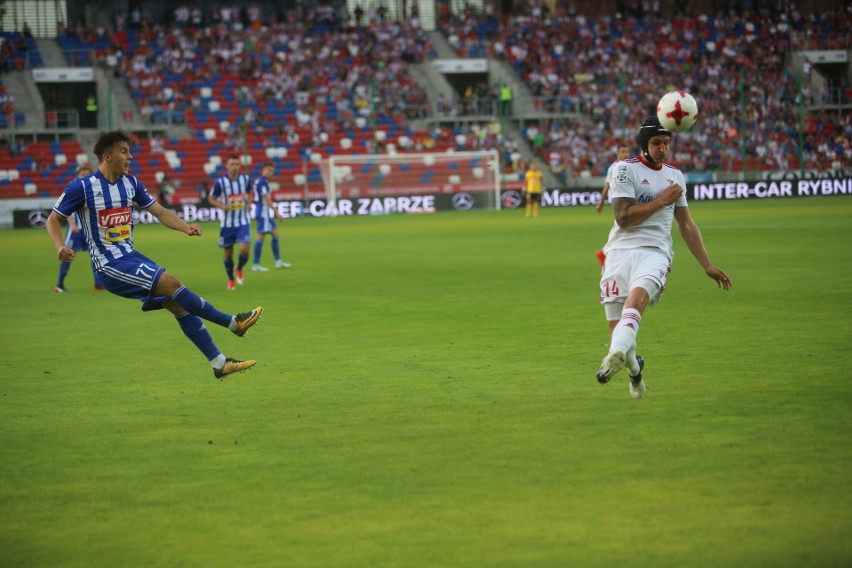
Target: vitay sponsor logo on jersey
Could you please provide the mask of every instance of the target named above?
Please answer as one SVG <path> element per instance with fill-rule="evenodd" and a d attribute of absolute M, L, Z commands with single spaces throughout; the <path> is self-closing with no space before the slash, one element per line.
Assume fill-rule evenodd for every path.
<path fill-rule="evenodd" d="M 228 196 L 228 203 L 233 210 L 242 210 L 245 206 L 245 202 L 244 204 L 245 196 L 242 194 L 234 194 Z"/>
<path fill-rule="evenodd" d="M 120 225 L 127 224 L 131 221 L 132 213 L 132 209 L 129 205 L 124 207 L 105 209 L 98 212 L 98 216 L 99 226 L 106 228 Z"/>
<path fill-rule="evenodd" d="M 107 209 L 98 212 L 98 216 L 99 226 L 106 229 L 104 235 L 104 239 L 109 242 L 117 242 L 131 237 L 131 228 L 130 224 L 132 217 L 132 209 L 129 205 L 124 207 Z"/>

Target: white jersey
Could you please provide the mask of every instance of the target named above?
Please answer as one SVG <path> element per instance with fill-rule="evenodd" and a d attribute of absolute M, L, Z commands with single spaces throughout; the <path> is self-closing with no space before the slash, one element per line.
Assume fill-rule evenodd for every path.
<path fill-rule="evenodd" d="M 673 184 L 677 184 L 686 189 L 685 178 L 680 170 L 670 165 L 652 166 L 640 157 L 637 157 L 618 162 L 610 182 L 610 198 L 632 198 L 639 204 L 646 203 L 655 199 L 663 189 Z M 632 249 L 640 247 L 660 249 L 669 259 L 673 256 L 671 232 L 675 207 L 687 207 L 685 193 L 676 203 L 662 208 L 639 225 L 623 229 L 615 223 L 609 235 L 608 241 L 603 250 L 607 255 L 611 250 Z"/>

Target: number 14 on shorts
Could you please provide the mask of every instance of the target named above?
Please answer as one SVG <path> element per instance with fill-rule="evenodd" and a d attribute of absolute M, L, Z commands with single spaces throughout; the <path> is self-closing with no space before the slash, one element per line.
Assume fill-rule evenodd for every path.
<path fill-rule="evenodd" d="M 610 281 L 602 282 L 601 289 L 603 298 L 610 297 L 619 297 L 619 288 L 617 283 L 614 279 Z"/>

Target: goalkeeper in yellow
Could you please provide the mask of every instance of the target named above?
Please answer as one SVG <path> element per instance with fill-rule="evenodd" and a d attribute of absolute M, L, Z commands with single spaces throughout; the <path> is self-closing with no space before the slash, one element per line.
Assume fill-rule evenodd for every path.
<path fill-rule="evenodd" d="M 539 170 L 534 162 L 531 162 L 524 178 L 525 182 L 526 203 L 525 210 L 525 218 L 537 217 L 541 200 L 543 172 Z"/>

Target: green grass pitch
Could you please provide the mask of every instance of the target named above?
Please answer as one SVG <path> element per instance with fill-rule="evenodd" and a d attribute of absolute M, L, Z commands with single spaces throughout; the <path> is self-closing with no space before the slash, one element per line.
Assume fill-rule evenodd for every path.
<path fill-rule="evenodd" d="M 612 219 L 589 208 L 545 209 L 536 221 L 514 211 L 289 220 L 283 224 L 282 250 L 293 269 L 252 273 L 235 293 L 227 291 L 215 224 L 207 224 L 202 238 L 189 238 L 161 227 L 137 226 L 135 245 L 215 306 L 232 313 L 263 304 L 264 320 L 241 339 L 210 323 L 212 337 L 227 356 L 258 359 L 256 368 L 219 382 L 167 312 L 141 313 L 139 303 L 92 290 L 87 255 L 81 253 L 66 280 L 68 294 L 52 293 L 58 265 L 45 231 L 0 231 L 0 346 L 0 566 L 576 567 L 760 567 L 849 566 L 852 561 L 852 404 L 852 198 L 840 197 L 692 204 L 712 259 L 732 276 L 734 289 L 726 294 L 704 275 L 675 232 L 676 259 L 662 303 L 646 312 L 638 338 L 649 392 L 643 401 L 630 399 L 624 373 L 602 387 L 593 377 L 608 345 L 594 252 L 604 244 Z M 263 261 L 272 265 L 268 242 Z"/>

